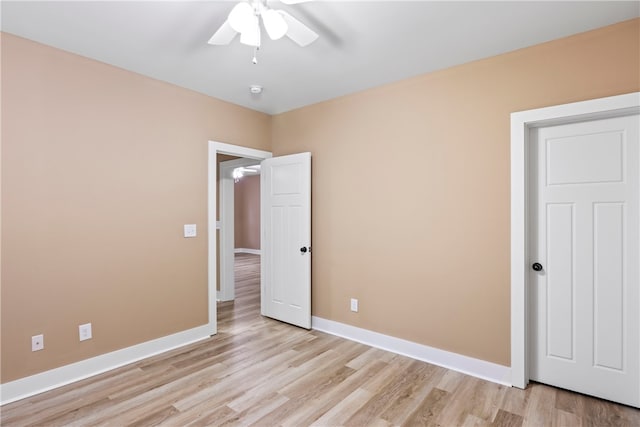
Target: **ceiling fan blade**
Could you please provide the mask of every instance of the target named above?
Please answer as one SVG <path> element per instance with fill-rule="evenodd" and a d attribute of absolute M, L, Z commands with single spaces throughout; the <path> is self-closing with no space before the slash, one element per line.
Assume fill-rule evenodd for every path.
<path fill-rule="evenodd" d="M 223 24 L 213 35 L 209 40 L 208 43 L 214 45 L 226 45 L 230 43 L 235 37 L 238 33 L 232 28 L 228 20 L 226 20 Z"/>
<path fill-rule="evenodd" d="M 288 37 L 298 44 L 303 47 L 308 45 L 315 41 L 320 36 L 304 24 L 285 11 L 281 10 L 277 10 L 283 17 L 288 26 L 288 29 L 286 35 Z"/>
<path fill-rule="evenodd" d="M 313 0 L 279 0 L 283 3 L 289 5 L 293 5 L 308 2 Z"/>
<path fill-rule="evenodd" d="M 275 10 L 265 8 L 261 15 L 263 21 L 264 27 L 267 33 L 272 40 L 277 40 L 283 37 L 286 33 L 288 29 L 288 25 L 284 19 L 284 17 Z"/>

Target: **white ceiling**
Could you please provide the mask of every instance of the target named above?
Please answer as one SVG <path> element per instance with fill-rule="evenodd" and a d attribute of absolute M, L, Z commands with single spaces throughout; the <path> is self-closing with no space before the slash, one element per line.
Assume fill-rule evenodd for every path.
<path fill-rule="evenodd" d="M 253 48 L 240 44 L 237 37 L 229 46 L 211 46 L 206 42 L 225 20 L 235 1 L 3 1 L 1 5 L 1 30 L 190 89 L 259 111 L 275 114 L 405 78 L 525 47 L 640 16 L 640 1 L 531 1 L 490 2 L 482 1 L 316 1 L 290 6 L 271 0 L 269 6 L 286 10 L 320 34 L 317 41 L 303 49 L 287 38 L 272 42 L 264 35 L 257 66 L 251 63 Z M 257 97 L 249 92 L 251 84 L 263 85 L 265 91 Z"/>

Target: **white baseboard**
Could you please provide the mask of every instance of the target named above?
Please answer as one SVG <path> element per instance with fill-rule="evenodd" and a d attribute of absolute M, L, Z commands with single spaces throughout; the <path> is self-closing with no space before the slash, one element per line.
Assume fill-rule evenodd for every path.
<path fill-rule="evenodd" d="M 259 249 L 238 248 L 237 248 L 235 248 L 234 251 L 234 253 L 245 253 L 257 255 L 261 255 L 261 250 Z"/>
<path fill-rule="evenodd" d="M 312 316 L 312 329 L 327 333 L 415 359 L 419 360 L 499 384 L 511 386 L 511 369 L 508 367 L 435 348 L 368 330 L 329 320 Z"/>
<path fill-rule="evenodd" d="M 27 377 L 6 383 L 0 385 L 0 405 L 2 405 L 88 378 L 125 365 L 183 346 L 208 338 L 211 334 L 212 329 L 209 324 L 164 337 L 105 354 Z"/>

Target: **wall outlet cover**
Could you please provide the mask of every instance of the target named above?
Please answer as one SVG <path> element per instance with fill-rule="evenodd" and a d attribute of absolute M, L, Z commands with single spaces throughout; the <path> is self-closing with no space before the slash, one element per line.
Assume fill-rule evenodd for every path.
<path fill-rule="evenodd" d="M 86 323 L 88 324 L 79 325 L 79 340 L 82 341 L 87 340 L 92 338 L 92 327 L 91 323 Z"/>
<path fill-rule="evenodd" d="M 184 227 L 184 236 L 185 238 L 192 237 L 196 237 L 197 233 L 196 224 L 185 224 Z"/>
<path fill-rule="evenodd" d="M 36 351 L 43 350 L 44 348 L 44 338 L 42 334 L 34 336 L 32 336 L 32 351 Z"/>

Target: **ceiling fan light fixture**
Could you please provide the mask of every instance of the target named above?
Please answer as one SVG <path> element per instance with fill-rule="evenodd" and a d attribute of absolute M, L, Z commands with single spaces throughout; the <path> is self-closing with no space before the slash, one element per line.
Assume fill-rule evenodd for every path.
<path fill-rule="evenodd" d="M 261 14 L 266 32 L 272 40 L 277 40 L 283 37 L 287 33 L 288 29 L 288 25 L 285 20 L 283 16 L 275 10 L 271 9 L 267 9 Z"/>
<path fill-rule="evenodd" d="M 257 64 L 257 51 L 261 48 L 262 26 L 270 39 L 277 40 L 286 36 L 300 46 L 307 46 L 318 38 L 318 34 L 284 10 L 270 9 L 267 5 L 268 0 L 244 0 L 234 5 L 225 21 L 207 42 L 213 45 L 228 45 L 240 32 L 240 43 L 254 48 L 252 63 Z M 312 0 L 286 0 L 285 4 L 295 4 Z"/>
<path fill-rule="evenodd" d="M 256 18 L 254 10 L 249 3 L 242 2 L 235 5 L 229 14 L 228 21 L 232 28 L 236 31 L 242 33 L 248 29 L 252 24 L 254 18 Z"/>

